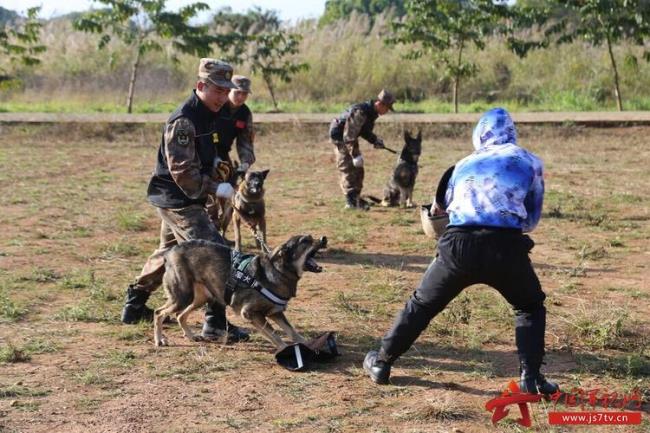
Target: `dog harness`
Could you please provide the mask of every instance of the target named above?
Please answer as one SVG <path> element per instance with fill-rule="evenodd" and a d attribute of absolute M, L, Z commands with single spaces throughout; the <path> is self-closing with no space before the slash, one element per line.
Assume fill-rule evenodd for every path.
<path fill-rule="evenodd" d="M 231 272 L 228 280 L 226 284 L 224 299 L 227 305 L 230 305 L 234 292 L 239 289 L 246 288 L 251 288 L 257 291 L 266 298 L 273 303 L 280 306 L 286 306 L 289 299 L 280 296 L 262 285 L 246 270 L 256 255 L 245 255 L 235 250 L 231 250 Z"/>

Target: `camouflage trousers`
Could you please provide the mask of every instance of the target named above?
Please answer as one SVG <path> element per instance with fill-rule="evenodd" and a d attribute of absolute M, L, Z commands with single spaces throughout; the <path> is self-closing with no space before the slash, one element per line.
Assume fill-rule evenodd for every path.
<path fill-rule="evenodd" d="M 355 167 L 352 162 L 353 158 L 360 155 L 359 146 L 358 142 L 347 144 L 340 141 L 331 140 L 335 147 L 334 150 L 336 157 L 336 162 L 340 175 L 340 186 L 344 194 L 352 192 L 359 194 L 363 187 L 364 173 L 364 167 Z"/>
<path fill-rule="evenodd" d="M 162 220 L 160 232 L 160 242 L 158 247 L 147 260 L 141 272 L 132 287 L 138 290 L 146 291 L 150 293 L 156 290 L 162 283 L 162 279 L 165 271 L 164 256 L 171 248 L 181 242 L 194 239 L 208 240 L 220 243 L 225 243 L 210 218 L 203 205 L 196 204 L 181 209 L 171 209 L 155 208 Z"/>

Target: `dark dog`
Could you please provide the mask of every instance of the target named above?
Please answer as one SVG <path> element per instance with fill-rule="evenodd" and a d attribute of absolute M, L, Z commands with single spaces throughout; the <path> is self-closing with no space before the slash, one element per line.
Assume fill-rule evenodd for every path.
<path fill-rule="evenodd" d="M 404 137 L 405 143 L 396 164 L 391 178 L 384 190 L 384 197 L 381 203 L 384 206 L 394 206 L 399 205 L 403 207 L 413 207 L 412 196 L 416 178 L 418 173 L 418 160 L 421 153 L 422 134 L 419 130 L 417 137 L 412 137 L 408 131 L 404 131 Z"/>
<path fill-rule="evenodd" d="M 241 252 L 241 225 L 242 221 L 248 225 L 251 229 L 256 238 L 257 246 L 261 248 L 261 243 L 256 236 L 261 236 L 263 242 L 266 242 L 266 224 L 264 194 L 264 182 L 270 170 L 247 172 L 237 191 L 232 200 L 235 243 L 235 249 Z"/>
<path fill-rule="evenodd" d="M 317 241 L 310 236 L 294 236 L 282 245 L 274 249 L 271 253 L 253 256 L 246 268 L 245 275 L 251 277 L 260 285 L 256 287 L 238 287 L 227 296 L 227 283 L 231 277 L 231 250 L 213 242 L 201 240 L 193 240 L 182 243 L 171 249 L 165 257 L 165 273 L 163 279 L 163 287 L 167 296 L 167 302 L 154 312 L 154 337 L 156 346 L 169 345 L 162 333 L 162 322 L 167 316 L 175 314 L 185 337 L 194 341 L 202 340 L 200 336 L 193 333 L 187 324 L 187 316 L 194 310 L 209 302 L 217 301 L 223 305 L 229 305 L 238 314 L 249 322 L 279 350 L 287 345 L 280 337 L 275 334 L 267 319 L 271 320 L 281 327 L 293 343 L 306 343 L 305 339 L 293 328 L 284 315 L 287 300 L 296 296 L 297 284 L 304 271 L 321 273 L 322 269 L 314 259 L 315 252 L 327 245 L 327 238 L 322 238 Z"/>

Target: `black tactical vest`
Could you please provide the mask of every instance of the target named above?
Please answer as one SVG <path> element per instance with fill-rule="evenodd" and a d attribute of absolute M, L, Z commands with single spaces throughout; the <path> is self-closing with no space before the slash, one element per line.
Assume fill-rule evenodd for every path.
<path fill-rule="evenodd" d="M 225 161 L 230 161 L 230 153 L 234 141 L 242 130 L 248 127 L 247 122 L 251 113 L 248 107 L 244 104 L 233 113 L 227 102 L 218 113 L 217 126 L 218 133 L 217 140 L 217 154 L 219 158 Z"/>
<path fill-rule="evenodd" d="M 155 206 L 163 208 L 180 208 L 195 204 L 205 204 L 207 198 L 193 199 L 189 198 L 174 181 L 170 173 L 165 153 L 164 131 L 168 125 L 182 117 L 189 119 L 194 125 L 196 134 L 194 144 L 201 163 L 200 174 L 210 174 L 213 168 L 214 160 L 217 153 L 215 143 L 217 131 L 217 115 L 208 109 L 193 92 L 191 96 L 171 114 L 166 123 L 157 155 L 157 161 L 154 172 L 149 184 L 147 195 L 150 202 Z"/>
<path fill-rule="evenodd" d="M 345 124 L 351 113 L 356 109 L 360 109 L 365 113 L 366 121 L 360 132 L 360 136 L 364 136 L 367 132 L 372 132 L 375 122 L 379 116 L 374 107 L 374 103 L 373 99 L 368 101 L 352 105 L 337 118 L 333 120 L 330 126 L 330 137 L 336 141 L 342 141 L 344 132 Z"/>

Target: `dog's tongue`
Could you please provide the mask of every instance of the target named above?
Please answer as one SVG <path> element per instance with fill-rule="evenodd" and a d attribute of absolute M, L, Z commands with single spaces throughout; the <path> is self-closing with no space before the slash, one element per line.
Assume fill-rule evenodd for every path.
<path fill-rule="evenodd" d="M 317 273 L 322 272 L 323 268 L 311 257 L 305 261 L 304 268 L 304 270 L 307 271 Z"/>

